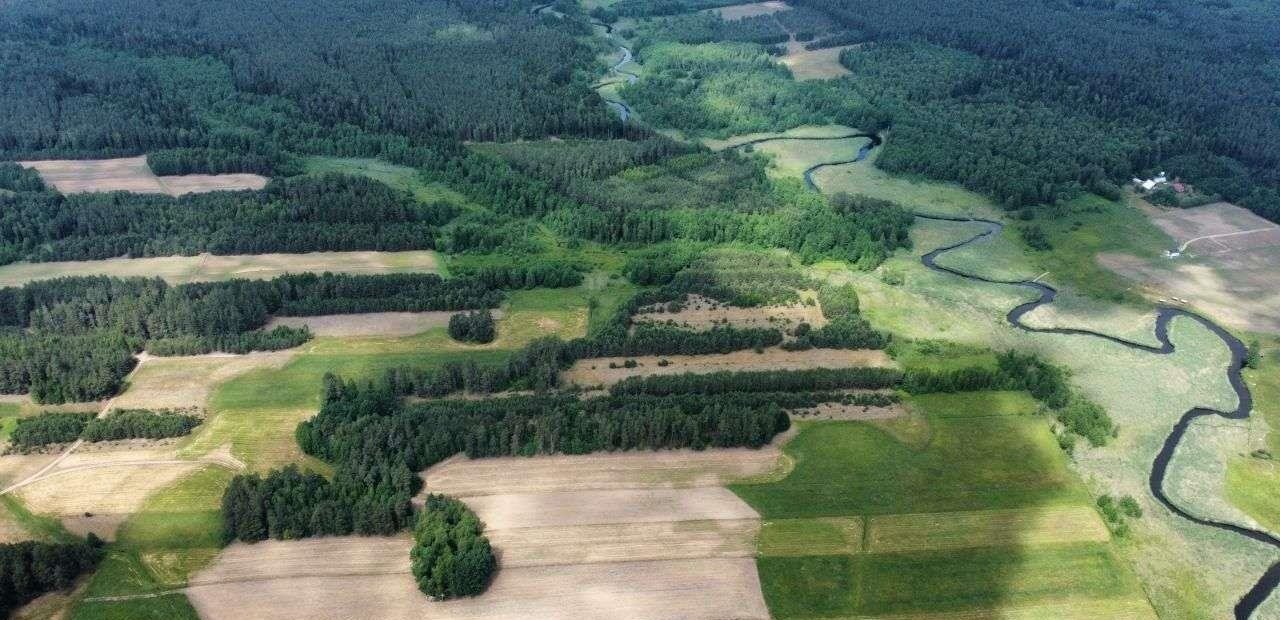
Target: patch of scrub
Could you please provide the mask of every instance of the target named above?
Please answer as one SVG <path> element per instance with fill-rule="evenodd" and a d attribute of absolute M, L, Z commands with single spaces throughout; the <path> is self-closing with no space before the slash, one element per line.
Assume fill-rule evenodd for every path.
<path fill-rule="evenodd" d="M 263 329 L 268 330 L 278 326 L 300 327 L 305 326 L 316 336 L 337 337 L 394 336 L 411 336 L 433 329 L 447 327 L 450 319 L 456 312 L 440 311 L 438 312 L 390 312 L 292 317 L 273 317 Z M 501 319 L 501 310 L 491 311 L 496 319 Z"/>
<path fill-rule="evenodd" d="M 561 383 L 586 387 L 608 386 L 633 376 L 682 374 L 687 373 L 701 374 L 730 371 L 800 370 L 818 368 L 842 368 L 856 366 L 887 367 L 895 365 L 885 352 L 877 350 L 818 349 L 789 351 L 774 347 L 757 352 L 750 350 L 722 354 L 616 357 L 583 359 L 576 362 L 567 370 L 561 373 Z M 628 367 L 628 362 L 634 362 L 634 366 Z"/>

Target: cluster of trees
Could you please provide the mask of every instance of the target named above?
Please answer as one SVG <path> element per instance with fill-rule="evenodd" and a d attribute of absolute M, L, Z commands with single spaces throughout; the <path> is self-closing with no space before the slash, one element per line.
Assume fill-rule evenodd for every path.
<path fill-rule="evenodd" d="M 458 313 L 451 316 L 448 325 L 448 332 L 451 338 L 458 341 L 485 344 L 493 341 L 496 335 L 495 320 L 488 309 L 462 313 Z"/>
<path fill-rule="evenodd" d="M 450 262 L 449 270 L 456 277 L 464 277 L 482 282 L 490 288 L 499 289 L 564 288 L 573 287 L 582 283 L 584 267 L 574 262 L 541 258 L 534 256 L 498 256 L 495 263 L 493 257 L 487 257 L 484 262 L 474 264 L 463 261 Z"/>
<path fill-rule="evenodd" d="M 46 191 L 46 186 L 36 170 L 25 168 L 15 163 L 0 163 L 0 190 L 6 190 L 12 192 L 37 192 Z"/>
<path fill-rule="evenodd" d="M 824 316 L 830 322 L 819 329 L 813 329 L 808 323 L 801 323 L 793 332 L 794 340 L 783 344 L 783 348 L 791 350 L 802 350 L 810 348 L 883 349 L 890 345 L 891 335 L 873 328 L 867 320 L 860 315 L 858 297 L 853 285 L 824 285 L 819 289 L 818 300 Z"/>
<path fill-rule="evenodd" d="M 80 438 L 87 424 L 96 415 L 91 412 L 45 412 L 35 416 L 19 418 L 16 422 L 10 438 L 13 447 L 20 451 L 24 451 L 45 446 L 49 444 L 68 443 Z"/>
<path fill-rule="evenodd" d="M 788 31 L 794 34 L 797 41 L 806 42 L 813 42 L 815 38 L 840 27 L 824 13 L 805 7 L 800 7 L 774 13 L 773 17 Z"/>
<path fill-rule="evenodd" d="M 202 422 L 201 417 L 180 411 L 172 410 L 163 410 L 157 411 L 138 409 L 123 409 L 113 411 L 106 415 L 89 420 L 82 432 L 82 438 L 90 442 L 109 441 L 129 439 L 155 439 L 175 437 L 186 435 Z"/>
<path fill-rule="evenodd" d="M 598 15 L 625 17 L 638 17 L 672 15 L 739 4 L 738 0 L 622 0 L 607 8 L 613 12 L 592 13 Z"/>
<path fill-rule="evenodd" d="M 773 15 L 759 15 L 730 20 L 722 19 L 717 13 L 688 13 L 642 22 L 637 29 L 639 37 L 638 49 L 642 49 L 648 40 L 662 40 L 693 44 L 721 41 L 736 41 L 770 45 L 787 42 L 791 36 Z"/>
<path fill-rule="evenodd" d="M 412 517 L 409 501 L 422 484 L 415 472 L 459 453 L 480 457 L 650 449 L 761 446 L 789 427 L 789 420 L 778 404 L 758 395 L 748 400 L 687 394 L 673 397 L 610 397 L 582 400 L 566 395 L 541 395 L 482 400 L 435 401 L 408 405 L 401 403 L 392 386 L 384 384 L 359 386 L 330 376 L 325 379 L 324 401 L 317 416 L 300 424 L 295 435 L 304 452 L 335 464 L 333 481 L 292 468 L 273 471 L 264 478 L 255 474 L 235 477 L 222 500 L 226 538 L 248 541 L 321 535 L 360 534 L 390 534 L 410 525 Z"/>
<path fill-rule="evenodd" d="M 834 369 L 825 368 L 789 371 L 753 371 L 747 372 L 725 371 L 704 374 L 688 373 L 673 375 L 654 375 L 630 377 L 613 385 L 609 390 L 612 395 L 639 395 L 666 396 L 676 394 L 721 394 L 727 392 L 749 393 L 754 392 L 829 391 L 849 389 L 886 389 L 895 387 L 902 381 L 902 373 L 898 369 L 871 367 L 853 367 Z"/>
<path fill-rule="evenodd" d="M 478 595 L 486 588 L 496 567 L 496 560 L 488 540 L 483 534 L 483 525 L 475 514 L 461 501 L 432 493 L 427 498 L 414 527 L 414 545 L 411 550 L 411 569 L 420 590 L 431 598 L 439 600 Z"/>
<path fill-rule="evenodd" d="M 262 191 L 204 193 L 176 197 L 124 193 L 63 195 L 51 192 L 21 192 L 0 196 L 0 262 L 104 259 L 118 257 L 189 255 L 204 252 L 219 254 L 327 251 L 432 249 L 439 226 L 453 216 L 453 209 L 416 201 L 409 193 L 364 177 L 333 173 L 274 180 Z"/>
<path fill-rule="evenodd" d="M 30 541 L 0 544 L 0 615 L 7 616 L 26 603 L 48 592 L 69 589 L 80 575 L 96 566 L 101 556 L 101 542 L 94 534 L 89 534 L 87 540 L 64 543 L 54 543 Z"/>
<path fill-rule="evenodd" d="M 189 354 L 223 350 L 239 352 L 295 347 L 311 337 L 305 328 L 278 327 L 268 331 L 258 331 L 272 315 L 308 315 L 398 311 L 450 311 L 497 307 L 503 294 L 469 278 L 442 279 L 436 274 L 351 275 L 326 273 L 285 275 L 268 281 L 240 280 L 172 286 L 157 278 L 72 277 L 32 282 L 23 286 L 0 289 L 0 393 L 30 393 L 37 402 L 95 401 L 117 393 L 120 382 L 136 363 L 132 355 L 146 348 L 157 354 Z"/>

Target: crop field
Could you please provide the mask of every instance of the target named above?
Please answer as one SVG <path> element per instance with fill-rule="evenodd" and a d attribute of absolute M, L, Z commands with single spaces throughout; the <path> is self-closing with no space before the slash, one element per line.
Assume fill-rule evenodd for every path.
<path fill-rule="evenodd" d="M 1008 393 L 935 396 L 910 402 L 928 430 L 911 438 L 865 422 L 801 422 L 801 431 L 784 449 L 796 465 L 784 478 L 731 487 L 764 516 L 759 546 L 761 583 L 775 618 L 894 616 L 931 617 L 1040 617 L 1031 610 L 1072 616 L 1075 607 L 1112 617 L 1154 618 L 1135 577 L 1113 550 L 1108 530 L 1090 504 L 1083 484 L 1069 470 L 1044 421 L 1026 415 L 1029 399 Z"/>
<path fill-rule="evenodd" d="M 560 618 L 768 618 L 752 558 L 759 524 L 756 512 L 720 485 L 729 480 L 770 472 L 778 466 L 779 452 L 775 445 L 762 450 L 711 450 L 469 460 L 455 457 L 424 472 L 427 491 L 458 495 L 483 520 L 502 567 L 488 591 L 478 598 L 436 603 L 418 595 L 408 571 L 409 541 L 405 538 L 342 538 L 232 546 L 211 567 L 192 578 L 186 593 L 203 618 L 233 618 L 248 613 L 264 618 L 353 613 L 382 617 L 412 617 L 498 619 L 533 617 Z"/>
<path fill-rule="evenodd" d="M 147 165 L 145 155 L 140 157 L 100 160 L 52 160 L 20 162 L 23 166 L 37 170 L 45 182 L 64 194 L 77 193 L 123 191 L 139 193 L 160 193 L 175 196 L 191 193 L 203 193 L 215 191 L 256 190 L 266 187 L 268 179 L 259 175 L 253 174 L 191 175 L 161 177 L 154 175 Z"/>
<path fill-rule="evenodd" d="M 701 374 L 728 371 L 795 370 L 818 368 L 837 368 L 853 366 L 893 366 L 893 361 L 881 350 L 813 349 L 801 351 L 788 351 L 774 347 L 765 349 L 760 353 L 749 350 L 720 354 L 690 356 L 682 355 L 590 358 L 577 361 L 569 369 L 562 372 L 560 379 L 563 384 L 585 387 L 608 386 L 632 376 L 695 373 Z M 633 361 L 637 364 L 632 368 L 625 367 L 626 361 Z M 665 360 L 668 364 L 664 366 L 659 363 Z"/>
<path fill-rule="evenodd" d="M 437 253 L 429 251 L 379 252 L 358 251 L 354 252 L 320 252 L 296 254 L 209 255 L 139 258 L 117 258 L 100 260 L 33 263 L 16 263 L 0 266 L 0 286 L 19 286 L 27 282 L 68 276 L 99 275 L 122 277 L 159 277 L 172 284 L 236 279 L 271 279 L 287 273 L 322 272 L 361 274 L 380 274 L 422 272 L 437 273 L 441 271 Z"/>

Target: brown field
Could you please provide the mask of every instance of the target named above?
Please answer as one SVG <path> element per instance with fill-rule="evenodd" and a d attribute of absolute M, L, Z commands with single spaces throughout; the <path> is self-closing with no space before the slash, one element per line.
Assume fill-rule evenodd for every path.
<path fill-rule="evenodd" d="M 300 327 L 306 325 L 315 336 L 344 337 L 387 336 L 410 336 L 436 328 L 446 327 L 455 312 L 443 311 L 439 312 L 393 312 L 297 317 L 273 317 L 263 329 L 269 329 L 280 326 Z M 495 319 L 500 319 L 502 314 L 501 310 L 492 310 Z"/>
<path fill-rule="evenodd" d="M 524 493 L 600 489 L 651 489 L 724 486 L 735 480 L 763 475 L 781 468 L 782 453 L 776 442 L 761 449 L 673 450 L 570 456 L 517 457 L 486 459 L 453 458 L 432 467 L 422 474 L 427 492 L 473 497 L 489 494 Z"/>
<path fill-rule="evenodd" d="M 357 536 L 316 538 L 294 541 L 266 541 L 253 544 L 235 543 L 222 550 L 216 563 L 191 578 L 189 583 L 194 586 L 211 584 L 269 580 L 285 577 L 295 578 L 310 577 L 337 577 L 363 575 L 408 574 L 410 567 L 409 552 L 412 542 L 408 534 L 395 537 L 361 537 Z"/>
<path fill-rule="evenodd" d="M 690 560 L 628 562 L 501 569 L 485 594 L 480 597 L 433 603 L 417 592 L 410 574 L 339 577 L 287 577 L 251 582 L 191 585 L 185 592 L 202 619 L 210 620 L 231 619 L 359 618 L 398 619 L 437 618 L 442 620 L 611 619 L 657 620 L 667 618 L 686 620 L 765 619 L 770 617 L 762 599 L 753 558 L 715 558 Z M 311 555 L 304 560 L 307 566 L 341 561 L 342 554 Z M 267 565 L 257 565 L 262 573 L 288 575 Z"/>
<path fill-rule="evenodd" d="M 588 525 L 758 519 L 758 515 L 736 495 L 721 486 L 701 488 L 597 490 L 508 494 L 489 494 L 463 498 L 490 530 L 544 528 Z"/>
<path fill-rule="evenodd" d="M 1014 545 L 1033 545 L 1084 542 L 1105 542 L 1109 540 L 1108 529 L 1094 510 L 1086 506 L 1057 507 L 930 514 L 898 514 L 869 517 L 868 552 L 885 553 Z"/>
<path fill-rule="evenodd" d="M 654 356 L 595 358 L 580 360 L 561 374 L 561 383 L 585 387 L 608 386 L 631 376 L 736 371 L 793 370 L 819 368 L 837 368 L 857 366 L 891 366 L 895 364 L 883 351 L 866 350 L 813 349 L 805 351 L 787 351 L 777 348 L 770 348 L 759 354 L 749 350 L 724 354 L 693 356 Z M 637 361 L 636 368 L 622 368 L 623 363 L 628 359 Z M 658 362 L 664 359 L 670 362 L 668 366 L 659 366 Z M 618 368 L 608 368 L 611 362 Z"/>
<path fill-rule="evenodd" d="M 175 357 L 156 357 L 143 354 L 139 365 L 132 374 L 125 391 L 112 402 L 116 408 L 146 408 L 150 409 L 204 407 L 212 391 L 216 386 L 237 375 L 259 368 L 280 368 L 294 355 L 292 351 L 275 352 L 258 352 L 240 355 L 221 354 Z"/>
<path fill-rule="evenodd" d="M 1101 265 L 1143 285 L 1149 297 L 1160 299 L 1181 298 L 1232 327 L 1259 332 L 1280 333 L 1280 228 L 1244 209 L 1224 202 L 1190 209 L 1171 209 L 1145 208 L 1155 223 L 1186 249 L 1184 255 L 1174 258 L 1145 259 L 1123 254 L 1100 254 L 1097 259 Z"/>
<path fill-rule="evenodd" d="M 720 15 L 723 20 L 735 20 L 762 15 L 768 15 L 789 9 L 786 3 L 779 0 L 768 0 L 768 1 L 728 6 L 706 10 Z"/>
<path fill-rule="evenodd" d="M 358 251 L 354 252 L 318 252 L 299 254 L 209 255 L 138 258 L 117 258 L 100 260 L 35 263 L 17 263 L 0 266 L 0 286 L 19 286 L 27 282 L 65 276 L 102 275 L 121 277 L 160 277 L 172 284 L 234 279 L 271 279 L 287 273 L 320 272 L 375 274 L 439 271 L 438 255 L 431 251 L 384 252 Z"/>
<path fill-rule="evenodd" d="M 819 306 L 798 303 L 786 306 L 740 307 L 727 306 L 697 295 L 689 295 L 684 308 L 678 312 L 661 312 L 653 311 L 638 313 L 632 318 L 636 323 L 670 321 L 677 325 L 698 330 L 708 330 L 719 325 L 729 324 L 738 327 L 780 327 L 785 329 L 805 322 L 818 329 L 828 323 Z M 654 306 L 646 310 L 656 310 Z"/>
<path fill-rule="evenodd" d="M 558 565 L 711 558 L 754 557 L 755 541 L 761 524 L 757 518 L 740 520 L 666 521 L 646 523 L 601 524 L 537 528 L 535 536 L 521 529 L 488 530 L 487 535 L 497 552 L 501 565 L 505 568 Z"/>
<path fill-rule="evenodd" d="M 788 51 L 781 59 L 782 64 L 789 68 L 794 78 L 801 81 L 810 80 L 819 80 L 836 78 L 853 74 L 839 62 L 841 51 L 858 46 L 854 45 L 828 48 L 814 50 L 806 50 L 802 44 L 794 40 L 787 43 Z"/>
<path fill-rule="evenodd" d="M 261 189 L 266 186 L 268 178 L 252 174 L 194 175 L 159 177 L 153 174 L 147 165 L 145 156 L 102 160 L 51 160 L 19 162 L 25 167 L 37 170 L 45 182 L 64 194 L 77 193 L 123 191 L 139 193 L 159 193 L 177 196 L 189 193 L 199 193 L 215 191 Z"/>

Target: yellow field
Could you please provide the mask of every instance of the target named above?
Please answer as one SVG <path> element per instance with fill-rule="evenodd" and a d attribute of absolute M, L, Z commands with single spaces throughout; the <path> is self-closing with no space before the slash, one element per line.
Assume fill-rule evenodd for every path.
<path fill-rule="evenodd" d="M 37 170 L 45 182 L 64 194 L 75 193 L 123 191 L 139 193 L 160 193 L 175 196 L 191 193 L 202 193 L 216 191 L 255 190 L 265 188 L 268 178 L 254 174 L 187 175 L 162 177 L 154 175 L 147 165 L 145 156 L 128 158 L 99 160 L 52 160 L 19 162 L 25 167 Z"/>

